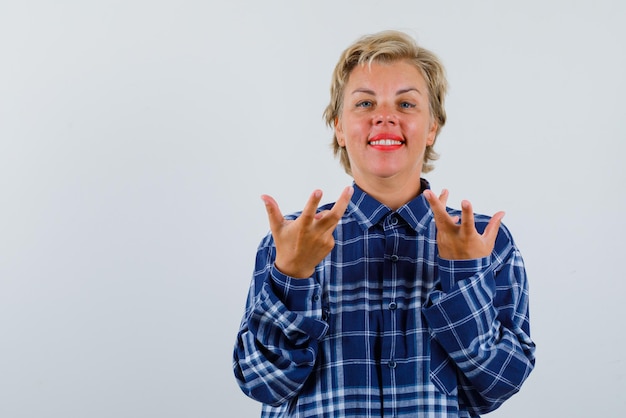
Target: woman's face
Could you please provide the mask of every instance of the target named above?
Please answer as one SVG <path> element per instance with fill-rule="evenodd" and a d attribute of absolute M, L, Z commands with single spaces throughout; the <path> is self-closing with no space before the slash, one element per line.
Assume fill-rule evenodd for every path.
<path fill-rule="evenodd" d="M 342 111 L 335 123 L 335 131 L 339 145 L 346 148 L 355 182 L 363 188 L 383 179 L 401 182 L 418 181 L 420 177 L 426 146 L 434 143 L 437 126 L 430 114 L 428 90 L 424 79 L 416 67 L 406 61 L 397 61 L 389 64 L 375 63 L 355 67 L 350 75 L 344 91 Z"/>

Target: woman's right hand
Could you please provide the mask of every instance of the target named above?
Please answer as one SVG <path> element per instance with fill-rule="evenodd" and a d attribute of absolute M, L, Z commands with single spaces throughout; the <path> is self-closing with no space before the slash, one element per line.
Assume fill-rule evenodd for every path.
<path fill-rule="evenodd" d="M 271 196 L 265 195 L 260 196 L 265 204 L 271 230 L 276 246 L 276 252 L 275 267 L 285 275 L 295 278 L 308 278 L 312 276 L 316 267 L 328 254 L 333 248 L 335 244 L 333 232 L 344 213 L 349 203 L 354 190 L 351 185 L 344 189 L 339 198 L 331 209 L 316 213 L 322 194 L 322 190 L 315 190 L 310 197 L 300 216 L 295 220 L 286 220 L 283 216 L 276 201 Z"/>

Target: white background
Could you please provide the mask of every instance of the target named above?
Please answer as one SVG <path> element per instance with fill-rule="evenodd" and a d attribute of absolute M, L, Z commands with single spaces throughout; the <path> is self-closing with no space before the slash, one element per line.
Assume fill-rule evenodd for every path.
<path fill-rule="evenodd" d="M 333 201 L 350 181 L 330 152 L 331 131 L 322 122 L 332 70 L 341 51 L 360 35 L 384 29 L 404 29 L 440 56 L 447 67 L 451 88 L 447 104 L 449 120 L 436 144 L 441 157 L 429 179 L 435 191 L 449 187 L 453 207 L 466 197 L 478 212 L 490 214 L 502 209 L 526 261 L 531 289 L 532 335 L 537 344 L 537 367 L 521 391 L 490 417 L 622 417 L 626 408 L 624 309 L 624 165 L 626 75 L 626 3 L 619 1 L 308 1 L 38 1 L 0 1 L 0 418 L 258 417 L 259 405 L 242 395 L 231 372 L 231 354 L 252 270 L 256 247 L 268 228 L 260 194 L 274 194 L 284 212 L 299 210 L 314 187 L 324 189 L 324 201 Z"/>

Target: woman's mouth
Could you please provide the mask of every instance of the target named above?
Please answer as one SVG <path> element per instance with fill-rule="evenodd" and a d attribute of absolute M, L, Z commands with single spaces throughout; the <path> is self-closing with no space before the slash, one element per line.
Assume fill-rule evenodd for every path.
<path fill-rule="evenodd" d="M 404 138 L 396 134 L 388 133 L 381 132 L 373 136 L 369 139 L 368 144 L 375 149 L 381 151 L 391 151 L 396 150 L 402 147 L 405 143 Z"/>
<path fill-rule="evenodd" d="M 376 140 L 371 140 L 367 143 L 372 146 L 379 146 L 383 147 L 392 146 L 400 146 L 404 144 L 404 141 L 393 139 L 378 139 Z"/>

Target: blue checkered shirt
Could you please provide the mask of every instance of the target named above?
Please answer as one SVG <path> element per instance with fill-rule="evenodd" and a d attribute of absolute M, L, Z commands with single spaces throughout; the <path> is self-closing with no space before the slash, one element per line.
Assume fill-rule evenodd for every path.
<path fill-rule="evenodd" d="M 264 238 L 258 249 L 254 274 L 234 351 L 234 374 L 244 394 L 263 403 L 261 417 L 474 417 L 493 410 L 518 391 L 533 368 L 535 347 L 530 337 L 528 307 L 528 286 L 522 258 L 505 226 L 501 226 L 492 255 L 480 259 L 453 261 L 437 257 L 436 229 L 432 211 L 422 194 L 394 212 L 382 204 L 356 186 L 350 203 L 334 233 L 335 247 L 319 265 L 311 279 L 293 279 L 274 268 L 275 248 L 271 234 Z M 481 233 L 490 218 L 476 214 L 476 227 Z M 460 215 L 459 211 L 448 209 L 449 213 Z M 422 189 L 430 185 L 422 179 Z"/>

